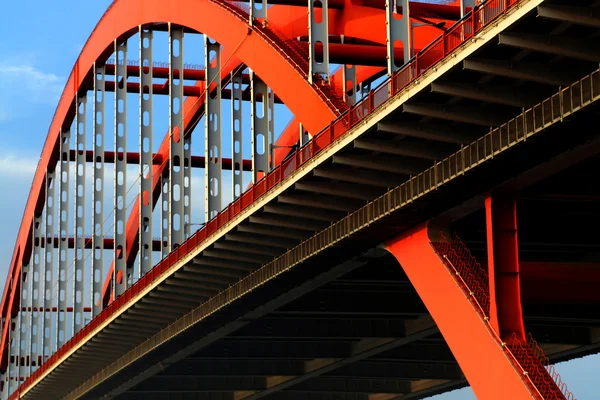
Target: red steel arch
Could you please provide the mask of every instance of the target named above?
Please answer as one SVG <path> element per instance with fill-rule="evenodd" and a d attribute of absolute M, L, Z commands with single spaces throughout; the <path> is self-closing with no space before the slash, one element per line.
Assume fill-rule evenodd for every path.
<path fill-rule="evenodd" d="M 92 74 L 94 61 L 108 58 L 112 52 L 112 42 L 117 38 L 125 38 L 133 34 L 138 26 L 164 21 L 187 27 L 206 34 L 227 48 L 235 50 L 236 58 L 242 61 L 266 81 L 284 102 L 305 125 L 311 131 L 318 131 L 340 113 L 328 98 L 326 92 L 315 84 L 309 84 L 303 66 L 293 63 L 294 58 L 272 40 L 276 35 L 259 26 L 249 27 L 241 11 L 235 9 L 227 3 L 208 0 L 179 0 L 166 4 L 159 0 L 116 0 L 102 17 L 83 49 L 67 82 L 53 119 L 34 178 L 19 232 L 3 296 L 1 310 L 7 321 L 16 311 L 15 295 L 20 291 L 18 279 L 21 264 L 31 252 L 31 228 L 34 215 L 39 214 L 44 207 L 44 182 L 46 170 L 53 168 L 57 161 L 60 129 L 70 124 L 74 116 L 76 94 Z M 2 334 L 0 369 L 7 366 L 7 342 L 10 323 L 5 323 Z"/>
<path fill-rule="evenodd" d="M 276 7 L 274 11 L 282 19 L 270 25 L 275 29 L 264 29 L 265 25 L 252 27 L 247 25 L 248 17 L 244 12 L 221 0 L 178 0 L 165 6 L 157 0 L 116 0 L 93 33 L 73 71 L 53 123 L 36 176 L 37 186 L 33 187 L 20 234 L 16 249 L 10 278 L 5 291 L 3 305 L 5 321 L 11 322 L 9 313 L 14 307 L 15 294 L 19 292 L 19 268 L 31 251 L 31 235 L 37 240 L 43 240 L 27 228 L 28 218 L 41 215 L 44 205 L 44 172 L 53 170 L 58 146 L 52 140 L 58 138 L 59 128 L 69 124 L 74 112 L 73 104 L 82 91 L 88 90 L 95 61 L 102 63 L 112 52 L 111 46 L 103 47 L 109 39 L 122 41 L 142 27 L 164 21 L 206 33 L 226 48 L 222 71 L 230 72 L 241 66 L 248 66 L 259 74 L 305 125 L 313 133 L 329 123 L 344 107 L 339 98 L 341 91 L 339 86 L 330 87 L 319 80 L 313 86 L 306 78 L 306 60 L 302 58 L 302 50 L 284 40 L 306 34 L 301 8 Z M 502 361 L 505 355 L 498 344 L 489 340 L 489 332 L 484 329 L 487 318 L 474 313 L 464 294 L 448 274 L 435 247 L 431 248 L 429 233 L 425 227 L 415 235 L 403 235 L 388 242 L 387 247 L 399 260 L 428 308 L 438 283 L 447 286 L 442 292 L 449 293 L 460 307 L 459 313 L 481 327 L 474 338 L 483 343 L 479 348 L 487 347 L 496 360 L 498 376 L 511 375 L 509 385 L 498 380 L 497 387 L 486 386 L 479 390 L 494 397 L 504 392 L 519 393 L 519 397 L 527 397 L 531 388 L 524 387 L 518 369 L 519 359 L 511 360 L 512 365 Z M 381 26 L 385 22 L 380 7 L 368 7 L 347 1 L 343 9 L 338 1 L 328 16 L 332 21 L 331 34 L 351 36 L 369 43 L 385 43 L 385 34 L 382 30 L 364 29 L 370 25 Z M 440 312 L 430 310 L 458 359 L 471 356 L 471 341 L 464 339 L 462 331 L 452 321 L 453 313 L 445 309 Z M 437 44 L 442 44 L 443 52 L 430 46 L 427 51 L 431 59 L 425 58 L 420 66 L 418 56 L 407 64 L 419 74 L 420 68 L 427 69 L 450 53 L 446 31 Z M 189 132 L 204 112 L 202 98 L 206 96 L 205 82 L 198 82 L 197 93 L 202 93 L 199 99 L 188 101 L 184 109 L 192 114 L 187 122 Z M 352 124 L 353 117 L 351 112 L 342 116 L 315 137 L 314 145 L 327 130 L 331 135 L 328 144 L 347 131 L 335 131 L 334 127 L 346 129 Z M 376 93 L 386 93 L 386 100 L 395 95 L 403 83 L 397 74 L 392 74 L 391 86 L 378 88 Z M 362 67 L 357 70 L 356 83 L 377 76 L 384 70 L 380 67 Z M 448 279 L 437 282 L 433 287 L 428 281 L 432 275 L 417 265 L 428 261 L 431 271 L 445 273 Z M 466 365 L 467 377 L 485 374 L 478 363 L 471 359 L 460 363 Z M 285 131 L 280 143 L 285 143 L 297 136 L 295 119 Z M 429 40 L 427 35 L 435 36 L 435 28 L 430 27 L 415 41 L 417 49 Z M 37 379 L 50 367 L 55 368 L 58 363 L 56 356 L 31 377 Z M 210 228 L 223 223 L 221 219 L 217 218 L 189 242 L 197 243 L 202 232 L 206 235 Z M 270 182 L 265 190 L 269 190 L 284 178 L 281 166 L 279 177 L 270 181 L 268 175 L 263 182 Z M 124 304 L 122 298 L 104 311 L 108 314 Z M 471 13 L 469 25 L 471 35 L 475 34 L 476 20 Z M 169 267 L 173 255 L 180 257 L 183 250 L 165 258 L 163 266 Z M 4 325 L 3 349 L 6 349 L 7 332 L 11 323 Z M 456 46 L 464 42 L 467 30 L 459 30 L 461 39 Z M 135 243 L 128 240 L 128 251 L 136 252 Z M 72 340 L 81 340 L 86 330 L 82 330 Z M 64 346 L 57 354 L 66 354 L 70 346 Z M 130 227 L 134 235 L 139 227 L 134 222 Z M 87 326 L 93 329 L 99 325 L 97 319 Z M 129 220 L 135 222 L 138 217 L 134 210 Z M 131 289 L 139 289 L 143 280 L 137 282 Z M 372 92 L 362 103 L 372 100 Z M 172 136 L 179 136 L 178 130 L 173 129 Z M 354 122 L 365 117 L 359 113 Z M 5 366 L 6 350 L 1 356 Z M 12 398 L 21 396 L 20 388 Z M 160 262 L 156 269 L 164 272 Z M 332 82 L 341 75 L 338 70 Z M 452 303 L 444 301 L 443 309 Z M 476 378 L 481 388 L 484 381 Z M 407 79 L 415 79 L 410 71 Z M 165 158 L 159 168 L 165 168 Z M 426 253 L 430 260 L 421 258 Z M 238 203 L 234 202 L 228 207 L 232 208 Z M 381 54 L 378 47 L 374 53 Z M 369 104 L 371 110 L 377 106 Z M 228 78 L 221 78 L 225 84 Z M 469 351 L 463 351 L 469 344 Z M 11 290 L 9 298 L 6 290 Z M 189 251 L 186 247 L 178 249 Z"/>
<path fill-rule="evenodd" d="M 385 16 L 381 9 L 360 5 L 347 1 L 344 8 L 329 10 L 330 27 L 332 35 L 339 35 L 385 45 L 386 41 L 386 34 L 385 29 L 364 29 L 365 26 L 385 26 Z M 288 40 L 307 35 L 306 13 L 303 7 L 275 5 L 269 9 L 269 26 L 282 40 Z M 284 147 L 295 144 L 299 135 L 299 122 L 304 122 L 297 113 L 281 135 L 276 145 L 281 146 L 275 150 L 275 165 L 279 164 L 290 150 Z M 137 245 L 139 209 L 137 201 L 127 222 L 127 260 L 129 264 L 133 263 L 138 252 Z M 204 87 L 198 87 L 202 93 L 199 100 L 186 100 L 184 104 L 184 118 L 186 127 L 194 125 L 204 112 Z M 222 66 L 223 81 L 228 81 L 230 73 L 240 66 L 241 62 L 235 53 L 236 49 L 224 48 L 223 58 L 229 61 Z M 414 39 L 415 46 L 420 49 L 424 47 L 439 35 L 439 28 L 424 27 Z M 360 83 L 383 72 L 384 68 L 380 67 L 360 66 L 357 70 L 356 82 Z M 458 16 L 458 12 L 449 6 L 441 6 L 433 4 L 423 3 L 419 6 L 427 10 L 430 6 L 437 13 L 445 9 L 449 9 Z M 341 83 L 326 89 L 332 98 L 343 97 Z M 107 276 L 103 292 L 103 301 L 105 305 L 110 302 L 110 281 Z M 342 82 L 342 71 L 338 70 L 332 76 L 332 83 Z M 159 153 L 168 154 L 168 143 L 165 139 L 159 150 Z M 154 173 L 155 177 L 160 176 L 165 166 L 165 163 L 157 167 Z M 319 132 L 310 129 L 308 124 L 304 123 L 305 127 L 312 132 Z M 417 19 L 419 14 L 419 8 L 417 8 Z M 156 179 L 155 189 L 159 183 Z M 202 86 L 203 81 L 196 84 Z"/>
<path fill-rule="evenodd" d="M 223 70 L 227 73 L 243 63 L 258 73 L 310 132 L 317 132 L 340 114 L 343 104 L 339 99 L 341 88 L 324 86 L 317 80 L 315 85 L 308 82 L 306 60 L 301 58 L 282 40 L 307 34 L 305 9 L 298 7 L 276 6 L 269 11 L 273 21 L 269 21 L 274 30 L 259 26 L 249 27 L 244 12 L 225 2 L 206 0 L 177 0 L 166 4 L 159 0 L 116 0 L 102 18 L 88 40 L 70 76 L 55 113 L 36 173 L 18 236 L 1 307 L 6 322 L 15 314 L 19 299 L 16 295 L 20 293 L 19 280 L 20 267 L 31 253 L 32 222 L 34 217 L 42 212 L 44 205 L 44 183 L 46 171 L 53 169 L 58 157 L 60 129 L 70 125 L 74 117 L 76 96 L 82 88 L 88 87 L 93 70 L 94 62 L 106 59 L 113 51 L 112 42 L 116 39 L 124 39 L 136 32 L 139 26 L 165 21 L 205 33 L 232 52 L 224 64 Z M 386 43 L 385 15 L 381 8 L 364 6 L 345 1 L 346 7 L 329 10 L 331 35 L 343 35 L 381 44 Z M 415 39 L 415 46 L 418 50 L 439 35 L 439 30 L 427 28 Z M 3 326 L 0 367 L 5 369 L 7 362 L 7 345 L 10 323 Z M 367 68 L 358 69 L 357 83 L 379 72 L 381 68 Z M 282 143 L 297 135 L 297 124 L 292 123 L 282 136 Z M 186 105 L 185 110 L 190 114 L 196 107 Z M 378 26 L 382 29 L 365 29 L 365 26 Z M 202 101 L 196 101 L 199 108 Z"/>

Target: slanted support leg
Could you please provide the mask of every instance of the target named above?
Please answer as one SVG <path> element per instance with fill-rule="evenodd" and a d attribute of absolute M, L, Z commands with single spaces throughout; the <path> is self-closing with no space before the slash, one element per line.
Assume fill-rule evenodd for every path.
<path fill-rule="evenodd" d="M 488 268 L 490 295 L 490 323 L 503 340 L 509 340 L 514 333 L 521 340 L 526 341 L 522 312 L 520 293 L 520 283 L 518 249 L 517 221 L 516 203 L 514 197 L 488 196 L 485 201 L 488 260 Z"/>
<path fill-rule="evenodd" d="M 494 333 L 490 325 L 476 309 L 468 294 L 458 283 L 458 278 L 444 262 L 432 246 L 433 237 L 428 226 L 421 226 L 413 231 L 400 236 L 385 243 L 386 249 L 395 256 L 435 321 L 476 395 L 478 399 L 531 399 L 532 395 L 519 369 L 511 360 L 508 350 Z"/>

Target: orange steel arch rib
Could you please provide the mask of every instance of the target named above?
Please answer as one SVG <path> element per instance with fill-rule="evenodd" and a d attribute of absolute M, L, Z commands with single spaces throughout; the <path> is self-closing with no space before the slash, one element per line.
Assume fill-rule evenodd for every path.
<path fill-rule="evenodd" d="M 301 122 L 313 133 L 318 132 L 310 144 L 273 169 L 249 191 L 231 204 L 139 280 L 125 293 L 73 337 L 24 383 L 24 392 L 28 391 L 78 348 L 85 339 L 100 332 L 104 324 L 142 296 L 151 284 L 159 284 L 178 268 L 181 260 L 200 251 L 203 241 L 237 217 L 246 218 L 247 214 L 239 215 L 244 209 L 262 205 L 253 203 L 292 174 L 309 159 L 340 139 L 372 112 L 457 48 L 519 0 L 506 1 L 499 7 L 497 3 L 485 10 L 495 14 L 487 21 L 477 20 L 474 12 L 428 46 L 420 42 L 436 36 L 434 27 L 414 42 L 426 49 L 418 54 L 382 85 L 367 95 L 346 114 L 339 83 L 340 71 L 333 74 L 332 87 L 317 77 L 307 77 L 306 53 L 299 47 L 284 40 L 305 33 L 300 8 L 274 7 L 273 16 L 281 15 L 280 23 L 272 23 L 273 31 L 258 24 L 249 27 L 246 13 L 226 3 L 194 0 L 172 1 L 166 6 L 160 1 L 117 0 L 103 18 L 82 52 L 59 104 L 35 179 L 13 259 L 10 278 L 4 293 L 3 306 L 5 321 L 2 342 L 2 366 L 6 368 L 10 316 L 19 308 L 19 268 L 31 253 L 31 219 L 43 213 L 45 172 L 53 169 L 57 159 L 59 130 L 71 124 L 78 95 L 87 90 L 95 61 L 103 62 L 112 52 L 109 39 L 124 41 L 140 27 L 164 21 L 205 33 L 225 47 L 223 73 L 227 74 L 246 66 L 263 78 L 296 116 L 284 132 L 279 143 L 288 144 L 298 137 L 297 122 Z M 476 287 L 462 280 L 460 269 L 463 255 L 448 257 L 453 248 L 442 241 L 432 240 L 428 225 L 424 225 L 415 231 L 388 241 L 387 248 L 399 261 L 433 317 L 478 395 L 493 398 L 543 398 L 548 394 L 562 397 L 561 393 L 542 393 L 525 371 L 530 371 L 545 381 L 549 376 L 542 365 L 523 367 L 529 350 L 523 347 L 524 334 L 505 346 L 510 334 L 523 333 L 523 327 L 511 323 L 521 319 L 518 278 L 504 279 L 512 273 L 510 260 L 497 259 L 497 277 L 503 280 L 497 287 L 510 301 L 497 302 L 486 276 L 475 279 Z M 376 7 L 365 7 L 347 2 L 343 8 L 337 1 L 329 15 L 332 35 L 343 35 L 370 43 L 385 43 L 386 37 L 378 30 L 365 30 L 363 24 L 380 26 L 386 21 Z M 184 134 L 189 134 L 204 112 L 203 99 L 212 94 L 203 82 L 197 82 L 199 98 L 190 100 L 183 107 L 186 116 Z M 134 257 L 139 211 L 134 208 L 127 227 L 129 258 Z M 384 71 L 380 66 L 357 68 L 356 83 L 371 79 Z M 154 191 L 161 172 L 167 168 L 168 156 L 161 156 L 161 163 L 154 166 Z M 512 240 L 514 257 L 516 253 L 516 233 L 507 239 L 498 241 L 498 252 Z M 159 152 L 167 154 L 170 136 L 179 136 L 179 131 L 168 132 Z M 474 343 L 487 357 L 484 361 L 472 359 Z M 490 322 L 488 315 L 495 306 L 499 316 Z M 376 58 L 382 47 L 369 49 L 370 57 Z M 275 156 L 277 165 L 286 154 L 281 150 Z M 464 337 L 464 326 L 468 327 L 470 338 Z M 21 396 L 20 387 L 11 398 Z M 489 232 L 496 233 L 502 227 L 495 227 Z M 219 294 L 205 304 L 221 298 Z M 510 316 L 500 313 L 511 310 Z M 551 385 L 550 391 L 559 390 Z"/>
<path fill-rule="evenodd" d="M 384 26 L 384 17 L 380 10 L 357 5 L 350 7 L 330 10 L 331 27 L 332 33 L 374 42 L 385 45 L 386 41 L 385 30 L 371 29 L 365 30 L 363 26 Z M 293 39 L 307 34 L 306 15 L 304 8 L 275 5 L 269 9 L 270 25 L 282 39 Z M 289 152 L 285 147 L 290 147 L 298 141 L 299 133 L 299 116 L 295 116 L 276 142 L 278 148 L 274 150 L 275 166 L 279 164 Z M 138 251 L 139 220 L 139 203 L 136 201 L 127 222 L 127 253 L 126 258 L 129 265 L 133 264 Z M 204 88 L 200 87 L 201 96 L 199 99 L 187 99 L 184 104 L 184 128 L 186 136 L 204 113 Z M 154 167 L 153 178 L 154 195 L 153 200 L 155 205 L 160 193 L 158 189 L 159 178 L 166 167 L 169 148 L 168 137 L 167 133 L 157 154 L 163 155 L 164 162 Z M 229 81 L 231 72 L 240 66 L 241 62 L 236 54 L 230 53 L 233 49 L 225 48 L 222 57 L 230 61 L 222 69 L 222 75 L 225 82 Z M 427 28 L 416 37 L 414 41 L 418 49 L 424 47 L 439 35 L 438 30 Z M 357 70 L 356 83 L 360 83 L 382 72 L 384 68 L 378 67 L 359 66 Z M 106 277 L 102 295 L 104 305 L 112 301 L 111 284 L 112 266 Z M 341 83 L 332 88 L 332 95 L 340 98 L 343 96 Z M 332 77 L 332 83 L 343 81 L 341 68 Z M 447 7 L 435 8 L 435 4 L 430 5 L 425 2 L 424 7 L 433 7 L 438 12 Z M 197 86 L 202 86 L 204 82 L 198 82 Z"/>
<path fill-rule="evenodd" d="M 285 145 L 298 137 L 298 121 L 310 132 L 317 133 L 345 110 L 340 86 L 330 87 L 318 78 L 311 85 L 307 78 L 308 65 L 296 43 L 291 45 L 285 39 L 306 35 L 306 15 L 303 7 L 275 6 L 269 9 L 269 22 L 274 30 L 255 24 L 249 27 L 246 13 L 225 2 L 205 0 L 178 0 L 167 3 L 159 0 L 117 0 L 110 7 L 88 40 L 69 78 L 53 119 L 36 173 L 18 236 L 6 286 L 4 291 L 1 310 L 4 320 L 0 360 L 0 369 L 5 370 L 8 363 L 8 342 L 11 317 L 16 315 L 20 299 L 19 277 L 21 265 L 31 256 L 33 217 L 42 213 L 44 206 L 46 172 L 55 168 L 59 155 L 60 129 L 69 127 L 75 115 L 76 98 L 79 92 L 89 87 L 95 61 L 105 61 L 112 52 L 114 39 L 123 40 L 137 32 L 138 27 L 165 21 L 206 34 L 224 46 L 222 71 L 225 75 L 242 65 L 247 66 L 264 80 L 278 97 L 294 113 L 294 120 L 284 132 L 279 143 Z M 330 9 L 330 35 L 342 35 L 381 44 L 386 42 L 385 29 L 364 29 L 365 26 L 385 26 L 385 15 L 381 9 L 353 4 L 348 1 L 343 9 Z M 184 106 L 186 133 L 190 132 L 203 113 L 204 82 L 197 82 L 202 96 L 198 99 L 189 99 Z M 135 258 L 139 211 L 137 201 L 127 226 L 127 239 L 128 259 Z M 438 28 L 426 28 L 415 38 L 415 48 L 423 48 L 441 32 Z M 357 68 L 357 83 L 367 80 L 382 71 L 381 67 Z M 162 164 L 155 165 L 154 184 L 156 189 L 160 175 L 169 160 L 164 156 Z M 168 154 L 168 134 L 158 152 Z M 285 151 L 277 151 L 276 158 L 277 165 L 285 155 Z M 334 76 L 333 82 L 341 82 L 339 70 Z"/>
<path fill-rule="evenodd" d="M 167 20 L 179 25 L 186 26 L 207 34 L 228 48 L 236 49 L 236 56 L 267 81 L 278 95 L 310 130 L 317 131 L 337 116 L 338 112 L 318 87 L 308 84 L 300 66 L 292 64 L 282 49 L 275 46 L 259 28 L 249 29 L 241 14 L 233 14 L 229 6 L 208 0 L 179 0 L 177 6 L 171 1 L 166 8 L 164 2 L 157 0 L 132 1 L 120 0 L 113 3 L 88 40 L 70 76 L 58 105 L 35 176 L 19 233 L 9 275 L 9 284 L 12 277 L 19 277 L 21 261 L 31 252 L 30 239 L 33 215 L 39 214 L 43 208 L 44 192 L 43 186 L 46 170 L 57 162 L 59 134 L 61 128 L 69 125 L 74 115 L 74 98 L 80 86 L 88 79 L 95 61 L 107 58 L 111 53 L 111 43 L 116 38 L 128 37 L 136 26 Z M 15 295 L 20 288 L 18 284 L 5 286 L 2 309 L 3 315 L 15 310 Z M 9 324 L 5 324 L 2 335 L 2 349 L 6 349 Z M 0 367 L 6 368 L 6 352 L 3 351 Z"/>

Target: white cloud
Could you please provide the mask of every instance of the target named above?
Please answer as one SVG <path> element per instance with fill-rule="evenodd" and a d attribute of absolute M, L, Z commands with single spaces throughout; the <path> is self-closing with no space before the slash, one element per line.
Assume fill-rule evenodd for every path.
<path fill-rule="evenodd" d="M 55 105 L 59 98 L 64 84 L 64 79 L 54 74 L 44 72 L 31 64 L 23 62 L 8 62 L 5 60 L 0 60 L 0 80 L 4 89 L 12 90 L 10 89 L 18 90 L 23 95 L 27 96 L 32 100 L 44 103 Z"/>
<path fill-rule="evenodd" d="M 0 57 L 0 123 L 5 123 L 22 119 L 38 113 L 40 106 L 49 107 L 55 107 L 63 90 L 65 79 L 55 74 L 46 72 L 37 67 L 33 57 L 26 56 L 16 57 Z"/>
<path fill-rule="evenodd" d="M 38 159 L 22 157 L 17 157 L 9 155 L 7 156 L 0 156 L 0 181 L 5 180 L 11 180 L 16 179 L 20 180 L 27 179 L 32 179 L 36 170 L 38 162 Z"/>

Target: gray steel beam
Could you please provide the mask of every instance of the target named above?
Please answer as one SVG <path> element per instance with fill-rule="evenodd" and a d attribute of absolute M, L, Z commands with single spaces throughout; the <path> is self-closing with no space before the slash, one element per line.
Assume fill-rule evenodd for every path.
<path fill-rule="evenodd" d="M 73 285 L 72 302 L 73 306 L 72 325 L 72 334 L 75 335 L 84 325 L 84 295 L 85 252 L 86 192 L 86 135 L 87 94 L 83 93 L 78 95 L 76 103 L 76 120 L 75 118 L 77 151 L 76 156 L 76 179 L 75 202 L 75 265 L 73 279 Z"/>
<path fill-rule="evenodd" d="M 243 102 L 242 97 L 242 70 L 239 69 L 231 73 L 231 88 L 232 94 L 231 98 L 232 138 L 232 188 L 233 200 L 237 199 L 241 196 L 243 189 L 243 160 L 242 156 L 243 152 L 242 107 Z"/>
<path fill-rule="evenodd" d="M 162 243 L 161 249 L 162 255 L 162 259 L 168 256 L 170 252 L 169 241 L 169 231 L 170 227 L 169 220 L 169 190 L 170 186 L 169 181 L 169 172 L 165 171 L 161 178 L 161 200 L 162 204 L 161 211 L 161 221 Z"/>
<path fill-rule="evenodd" d="M 267 0 L 249 0 L 249 25 L 252 26 L 255 18 L 259 18 L 264 19 L 265 24 L 267 21 L 267 11 L 268 5 Z"/>
<path fill-rule="evenodd" d="M 267 85 L 251 70 L 250 78 L 251 82 L 251 113 L 252 119 L 251 123 L 252 137 L 253 184 L 259 179 L 258 174 L 262 172 L 265 175 L 270 172 L 273 164 L 273 126 L 273 117 L 274 111 L 273 107 L 272 96 Z"/>
<path fill-rule="evenodd" d="M 70 229 L 69 216 L 71 194 L 70 185 L 70 148 L 71 134 L 69 130 L 61 132 L 60 157 L 60 199 L 59 212 L 60 218 L 58 271 L 57 278 L 58 282 L 56 295 L 58 299 L 58 306 L 59 310 L 66 310 L 67 306 L 67 300 L 68 281 L 67 276 L 69 264 L 69 233 Z M 67 335 L 67 328 L 66 311 L 59 311 L 56 316 L 57 320 L 57 348 L 61 347 L 68 340 Z"/>
<path fill-rule="evenodd" d="M 358 93 L 360 93 L 360 99 L 364 99 L 369 95 L 371 88 L 370 82 L 363 82 L 358 85 Z M 358 109 L 357 107 L 358 116 L 361 117 L 368 115 L 370 106 L 368 101 L 364 101 L 360 103 Z"/>
<path fill-rule="evenodd" d="M 19 379 L 18 381 L 20 371 L 19 364 L 20 322 L 20 313 L 14 318 L 10 318 L 9 322 L 11 325 L 9 331 L 9 344 L 8 365 L 7 370 L 9 377 L 9 393 L 13 393 L 18 389 L 19 383 Z"/>
<path fill-rule="evenodd" d="M 46 215 L 45 240 L 46 244 L 45 249 L 44 276 L 45 283 L 44 294 L 44 314 L 43 347 L 43 355 L 49 357 L 55 350 L 55 329 L 52 308 L 54 305 L 54 295 L 53 290 L 55 282 L 55 247 L 53 241 L 56 237 L 56 174 L 56 170 L 46 172 Z"/>
<path fill-rule="evenodd" d="M 343 91 L 344 99 L 347 105 L 350 106 L 354 105 L 357 101 L 358 93 L 358 87 L 356 81 L 356 65 L 343 65 Z"/>
<path fill-rule="evenodd" d="M 309 73 L 308 80 L 312 84 L 313 74 L 324 74 L 329 81 L 329 45 L 328 22 L 328 1 L 309 0 L 308 17 L 309 60 Z M 316 49 L 319 42 L 322 47 L 322 59 L 318 59 Z M 321 3 L 321 7 L 317 8 L 317 3 Z"/>
<path fill-rule="evenodd" d="M 388 76 L 390 76 L 402 67 L 402 65 L 396 65 L 395 60 L 395 48 L 398 41 L 402 42 L 404 53 L 404 64 L 411 58 L 411 31 L 409 9 L 409 0 L 400 0 L 402 9 L 402 17 L 398 19 L 396 0 L 385 0 L 386 16 L 386 30 L 387 58 Z"/>
<path fill-rule="evenodd" d="M 17 376 L 19 377 L 26 376 L 25 365 L 26 361 L 25 344 L 25 340 L 27 328 L 25 324 L 27 323 L 26 311 L 18 311 L 16 328 L 17 332 L 16 348 L 17 352 L 17 357 L 16 361 L 17 369 Z M 26 270 L 27 266 L 23 263 L 21 266 L 21 270 L 19 275 L 21 293 L 20 294 L 20 304 L 24 304 L 27 300 L 26 295 L 27 295 L 26 286 Z"/>
<path fill-rule="evenodd" d="M 184 183 L 183 197 L 184 207 L 184 216 L 183 218 L 185 239 L 189 238 L 192 233 L 192 160 L 192 152 L 191 148 L 192 142 L 192 135 L 190 134 L 184 137 L 184 156 L 183 161 Z"/>
<path fill-rule="evenodd" d="M 26 362 L 20 373 L 22 376 L 29 377 L 31 374 L 31 352 L 31 328 L 32 322 L 31 318 L 32 314 L 31 311 L 21 311 L 22 316 L 21 323 L 21 338 L 20 342 L 21 344 L 20 353 L 21 357 L 25 357 L 26 361 L 28 358 L 30 362 Z M 31 285 L 33 277 L 32 274 L 32 260 L 28 260 L 27 264 L 22 264 L 22 280 L 21 284 L 22 292 L 22 299 L 21 304 L 31 310 L 32 300 L 32 294 Z"/>
<path fill-rule="evenodd" d="M 92 202 L 92 224 L 93 228 L 92 247 L 91 296 L 92 317 L 94 317 L 102 311 L 102 286 L 104 255 L 104 195 L 105 173 L 104 167 L 105 135 L 105 95 L 104 88 L 105 76 L 104 65 L 99 65 L 95 62 L 94 83 L 94 113 L 93 134 L 94 154 Z"/>
<path fill-rule="evenodd" d="M 140 38 L 140 91 L 139 96 L 140 108 L 140 186 L 139 205 L 140 209 L 139 248 L 139 278 L 151 270 L 152 265 L 153 220 L 152 216 L 153 206 L 152 202 L 153 190 L 152 182 L 153 178 L 153 87 L 152 83 L 153 65 L 153 56 L 152 49 L 153 33 L 151 29 L 147 29 L 140 26 L 139 30 Z M 148 93 L 143 92 L 148 86 Z"/>
<path fill-rule="evenodd" d="M 169 77 L 170 133 L 170 173 L 169 182 L 170 186 L 169 195 L 169 213 L 170 217 L 169 224 L 169 247 L 171 251 L 183 243 L 185 239 L 185 231 L 184 186 L 184 149 L 183 108 L 183 28 L 169 24 Z"/>
<path fill-rule="evenodd" d="M 275 130 L 274 121 L 275 117 L 274 98 L 275 96 L 273 91 L 267 86 L 267 94 L 268 100 L 267 104 L 268 128 L 268 153 L 269 157 L 268 161 L 269 165 L 269 172 L 275 168 L 274 144 L 275 146 Z"/>
<path fill-rule="evenodd" d="M 41 354 L 40 350 L 41 336 L 41 316 L 39 311 L 42 306 L 42 272 L 43 252 L 41 247 L 41 243 L 43 239 L 43 215 L 38 215 L 34 217 L 33 230 L 33 260 L 32 299 L 32 323 L 31 328 L 32 332 L 31 336 L 30 347 L 31 360 L 34 360 L 36 368 L 39 367 L 37 362 L 38 358 Z"/>
<path fill-rule="evenodd" d="M 116 60 L 116 72 L 115 81 L 125 83 L 115 89 L 115 103 L 114 114 L 115 118 L 114 133 L 115 151 L 123 153 L 121 157 L 116 157 L 114 168 L 114 236 L 115 240 L 114 253 L 113 288 L 115 298 L 124 293 L 127 288 L 128 274 L 128 269 L 126 257 L 126 229 L 127 209 L 126 198 L 127 188 L 126 184 L 127 164 L 127 95 L 126 91 L 127 73 L 127 42 L 114 41 Z"/>
<path fill-rule="evenodd" d="M 10 379 L 9 375 L 10 363 L 7 367 L 6 371 L 0 376 L 0 381 L 1 381 L 3 385 L 0 391 L 0 397 L 2 400 L 6 400 L 8 399 L 10 395 L 9 390 L 10 392 L 9 384 L 10 386 Z"/>
<path fill-rule="evenodd" d="M 222 129 L 221 98 L 221 69 L 220 44 L 213 41 L 205 34 L 205 63 L 207 70 L 207 87 L 209 87 L 211 95 L 206 96 L 205 111 L 205 152 L 206 168 L 205 175 L 206 179 L 205 188 L 206 194 L 205 221 L 207 222 L 214 218 L 221 210 L 222 204 L 222 140 L 221 133 Z"/>

